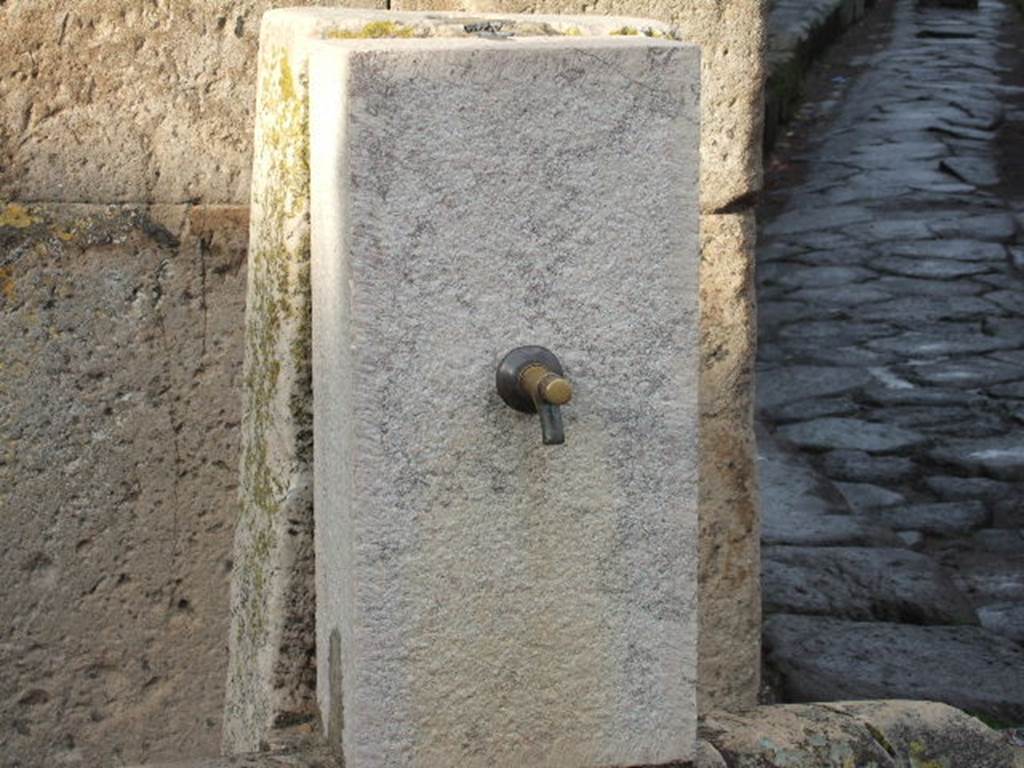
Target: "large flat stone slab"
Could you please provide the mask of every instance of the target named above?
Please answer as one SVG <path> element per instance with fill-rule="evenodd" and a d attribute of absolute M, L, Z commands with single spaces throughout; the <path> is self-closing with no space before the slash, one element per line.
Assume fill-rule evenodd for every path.
<path fill-rule="evenodd" d="M 979 626 L 922 626 L 875 622 L 857 622 L 823 617 L 776 614 L 765 621 L 765 640 L 768 663 L 781 673 L 787 697 L 793 701 L 836 701 L 846 699 L 902 698 L 936 700 L 1007 722 L 1024 722 L 1024 648 Z"/>
<path fill-rule="evenodd" d="M 341 740 L 348 766 L 573 766 L 662 764 L 692 757 L 696 723 L 698 113 L 699 65 L 696 47 L 639 36 L 593 39 L 567 36 L 560 39 L 334 40 L 313 47 L 310 70 L 315 478 L 317 570 L 318 696 L 331 741 Z M 509 348 L 540 343 L 557 352 L 578 394 L 564 410 L 566 444 L 542 446 L 536 417 L 506 408 L 494 391 L 494 369 Z M 641 386 L 644 396 L 622 400 L 629 386 Z"/>
<path fill-rule="evenodd" d="M 763 550 L 762 573 L 765 611 L 769 613 L 787 613 L 821 615 L 864 621 L 888 621 L 921 624 L 977 624 L 974 610 L 946 572 L 929 557 L 902 549 L 854 547 L 771 547 Z"/>
<path fill-rule="evenodd" d="M 870 422 L 859 419 L 843 417 L 826 417 L 780 427 L 777 432 L 779 436 L 803 448 L 818 450 L 841 449 L 859 450 L 869 453 L 884 453 L 908 449 L 926 442 L 928 438 L 913 430 L 905 429 L 881 422 Z"/>

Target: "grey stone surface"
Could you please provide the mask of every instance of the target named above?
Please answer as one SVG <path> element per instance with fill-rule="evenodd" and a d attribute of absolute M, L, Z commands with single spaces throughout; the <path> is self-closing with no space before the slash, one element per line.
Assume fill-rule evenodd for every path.
<path fill-rule="evenodd" d="M 990 157 L 950 157 L 943 159 L 940 163 L 940 168 L 957 178 L 967 183 L 977 186 L 992 186 L 999 183 L 999 175 L 997 165 Z"/>
<path fill-rule="evenodd" d="M 851 368 L 822 366 L 789 366 L 760 371 L 758 376 L 757 399 L 758 408 L 770 410 L 775 407 L 816 397 L 840 394 L 852 390 L 869 382 L 872 377 L 865 371 Z"/>
<path fill-rule="evenodd" d="M 237 512 L 237 463 L 246 212 L 237 208 L 70 205 L 0 205 L 0 548 L 2 554 L 0 601 L 0 765 L 25 768 L 59 765 L 94 766 L 218 753 L 224 687 L 231 533 Z"/>
<path fill-rule="evenodd" d="M 981 625 L 988 630 L 1024 645 L 1024 605 L 1017 603 L 1003 603 L 1001 604 L 993 604 L 980 607 L 977 612 Z"/>
<path fill-rule="evenodd" d="M 921 256 L 931 259 L 941 258 L 975 262 L 988 262 L 996 265 L 1005 258 L 1005 245 L 971 239 L 934 239 L 922 241 L 898 242 L 886 244 L 882 250 L 887 254 L 894 255 Z M 949 291 L 950 285 L 944 284 L 945 289 Z"/>
<path fill-rule="evenodd" d="M 819 540 L 834 550 L 845 518 L 893 533 L 894 546 L 922 558 L 922 573 L 941 571 L 975 607 L 1024 603 L 1020 530 L 1024 528 L 1020 430 L 1024 422 L 1024 372 L 1024 287 L 1012 258 L 1020 248 L 1024 187 L 1015 171 L 1024 160 L 1015 134 L 1024 110 L 1019 18 L 999 3 L 981 3 L 970 15 L 938 8 L 916 10 L 911 1 L 889 4 L 842 44 L 854 57 L 829 56 L 809 83 L 808 97 L 768 171 L 761 245 L 773 272 L 760 283 L 779 310 L 761 315 L 759 359 L 780 394 L 791 379 L 804 396 L 789 402 L 760 404 L 766 427 L 806 460 L 802 485 L 815 488 L 815 500 L 766 487 L 765 498 L 792 498 L 791 509 L 765 509 L 769 542 Z M 840 569 L 821 548 L 822 590 L 806 587 L 813 579 L 793 565 L 766 567 L 764 598 L 770 616 L 787 607 L 840 617 L 853 605 L 843 587 L 884 599 L 882 583 L 833 577 Z M 852 658 L 879 656 L 878 680 L 900 676 L 904 682 L 931 678 L 944 652 L 909 655 L 880 641 L 874 649 L 850 651 Z M 819 394 L 791 373 L 814 363 L 867 372 L 868 377 L 839 390 L 841 377 Z M 874 431 L 907 430 L 919 438 L 881 448 L 861 427 Z M 782 700 L 793 695 L 766 666 L 767 696 Z M 833 274 L 850 278 L 847 285 L 814 286 L 815 277 Z M 831 700 L 845 694 L 840 685 L 822 685 L 814 695 Z M 814 14 L 806 2 L 777 0 L 796 14 Z M 975 635 L 979 655 L 998 636 Z M 860 673 L 852 667 L 834 672 L 839 683 Z M 835 505 L 828 487 L 845 492 L 847 504 Z M 814 658 L 816 652 L 803 647 L 793 658 Z M 884 667 L 889 663 L 902 665 L 895 676 Z M 914 621 L 899 617 L 893 631 Z M 818 633 L 817 625 L 807 625 L 809 639 Z M 989 693 L 1000 692 L 993 675 Z"/>
<path fill-rule="evenodd" d="M 872 510 L 869 516 L 896 530 L 913 530 L 934 534 L 963 534 L 984 526 L 992 517 L 984 503 L 977 501 L 958 501 L 902 505 L 898 507 Z"/>
<path fill-rule="evenodd" d="M 1019 481 L 1024 479 L 1024 443 L 1016 433 L 978 440 L 953 441 L 934 447 L 931 451 L 932 458 L 941 463 L 957 467 L 969 473 L 982 473 L 998 479 L 1010 481 Z"/>
<path fill-rule="evenodd" d="M 641 37 L 602 38 L 601 39 L 329 41 L 315 47 L 310 67 L 316 499 L 318 698 L 329 722 L 344 697 L 343 745 L 348 765 L 532 765 L 657 764 L 691 759 L 696 725 L 697 470 L 699 65 L 696 47 Z M 578 395 L 565 410 L 566 445 L 542 446 L 536 417 L 509 410 L 493 392 L 493 370 L 506 350 L 539 342 L 559 353 Z M 625 404 L 619 394 L 642 366 L 646 396 Z M 340 638 L 340 661 L 326 652 Z"/>
<path fill-rule="evenodd" d="M 1008 363 L 982 358 L 970 358 L 919 366 L 914 369 L 914 377 L 923 384 L 944 387 L 962 387 L 973 388 L 1020 380 L 1024 372 L 1020 367 Z"/>
<path fill-rule="evenodd" d="M 1011 338 L 992 336 L 978 332 L 954 334 L 937 332 L 927 332 L 911 331 L 897 336 L 866 342 L 869 348 L 898 353 L 908 358 L 924 359 L 963 354 L 982 353 L 1019 346 L 1019 341 Z"/>
<path fill-rule="evenodd" d="M 1015 555 L 1024 555 L 1024 529 L 1018 528 L 991 528 L 989 529 L 976 531 L 972 538 L 978 549 L 988 552 Z"/>
<path fill-rule="evenodd" d="M 742 713 L 714 713 L 706 719 L 702 729 L 703 735 L 730 759 L 729 765 L 735 768 L 839 768 L 843 766 L 874 766 L 878 768 L 915 768 L 927 766 L 969 766 L 973 768 L 1020 768 L 1024 763 L 1024 750 L 1014 747 L 1002 733 L 992 730 L 975 717 L 944 704 L 927 701 L 880 700 L 821 704 L 796 704 L 764 706 Z"/>
<path fill-rule="evenodd" d="M 821 450 L 838 449 L 849 449 L 875 453 L 882 453 L 902 450 L 919 445 L 927 441 L 925 436 L 915 431 L 881 423 L 870 422 L 852 418 L 828 417 L 780 427 L 777 431 L 781 437 L 801 447 Z"/>
<path fill-rule="evenodd" d="M 943 500 L 951 501 L 970 500 L 983 500 L 988 501 L 1009 497 L 1015 490 L 1013 486 L 1006 483 L 985 478 L 946 476 L 939 475 L 926 478 L 925 483 L 928 488 Z"/>
<path fill-rule="evenodd" d="M 901 549 L 854 547 L 773 547 L 763 550 L 763 574 L 766 611 L 770 613 L 812 614 L 864 621 L 888 621 L 921 624 L 967 624 L 978 623 L 973 608 L 948 575 L 928 557 Z"/>
<path fill-rule="evenodd" d="M 828 453 L 823 460 L 823 468 L 826 474 L 834 480 L 867 483 L 892 483 L 909 478 L 914 475 L 916 467 L 913 461 L 907 457 L 894 456 L 878 457 L 862 451 L 848 450 L 835 450 Z"/>
<path fill-rule="evenodd" d="M 984 263 L 974 262 L 964 262 L 947 259 L 931 259 L 919 257 L 883 256 L 869 262 L 870 266 L 877 270 L 901 276 L 930 279 L 953 279 L 966 277 L 987 272 L 991 270 L 990 266 Z"/>
<path fill-rule="evenodd" d="M 962 550 L 943 554 L 943 562 L 947 564 L 961 589 L 979 605 L 1001 602 L 1024 603 L 1024 556 L 986 553 L 974 550 Z"/>
<path fill-rule="evenodd" d="M 893 698 L 918 698 L 939 701 L 1006 722 L 1024 722 L 1024 648 L 979 626 L 922 626 L 877 622 L 857 622 L 825 617 L 776 614 L 766 619 L 765 640 L 768 663 L 782 674 L 787 696 L 794 701 Z"/>
<path fill-rule="evenodd" d="M 838 482 L 836 485 L 853 510 L 858 511 L 876 507 L 891 506 L 905 501 L 905 497 L 901 494 L 870 483 L 848 482 Z"/>

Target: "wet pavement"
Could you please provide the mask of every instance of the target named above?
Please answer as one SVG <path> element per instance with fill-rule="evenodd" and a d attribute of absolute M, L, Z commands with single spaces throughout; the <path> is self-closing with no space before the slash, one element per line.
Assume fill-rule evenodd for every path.
<path fill-rule="evenodd" d="M 977 10 L 918 7 L 910 0 L 896 0 L 884 5 L 831 53 L 809 85 L 807 103 L 779 146 L 769 172 L 758 253 L 759 349 L 759 442 L 763 488 L 766 697 L 792 701 L 887 697 L 938 699 L 984 715 L 994 722 L 1024 724 L 1024 17 L 1002 0 L 983 0 Z"/>

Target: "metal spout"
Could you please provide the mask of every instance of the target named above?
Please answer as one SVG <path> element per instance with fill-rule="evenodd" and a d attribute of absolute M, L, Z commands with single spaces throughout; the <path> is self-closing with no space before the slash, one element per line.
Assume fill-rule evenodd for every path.
<path fill-rule="evenodd" d="M 563 444 L 565 440 L 564 427 L 560 408 L 572 399 L 573 387 L 565 376 L 561 365 L 553 353 L 543 347 L 528 346 L 514 349 L 505 356 L 498 367 L 496 380 L 498 392 L 508 405 L 522 412 L 539 414 L 541 425 L 543 445 Z"/>

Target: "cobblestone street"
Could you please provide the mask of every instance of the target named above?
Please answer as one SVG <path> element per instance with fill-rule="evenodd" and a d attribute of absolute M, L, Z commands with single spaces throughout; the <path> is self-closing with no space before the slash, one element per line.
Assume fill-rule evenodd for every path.
<path fill-rule="evenodd" d="M 1024 724 L 1024 217 L 1024 17 L 1002 0 L 983 0 L 977 10 L 917 6 L 910 0 L 882 4 L 833 51 L 809 84 L 807 102 L 776 151 L 769 173 L 758 254 L 759 350 L 759 443 L 763 512 L 766 696 L 791 701 L 892 697 L 937 699 L 1001 723 Z"/>

